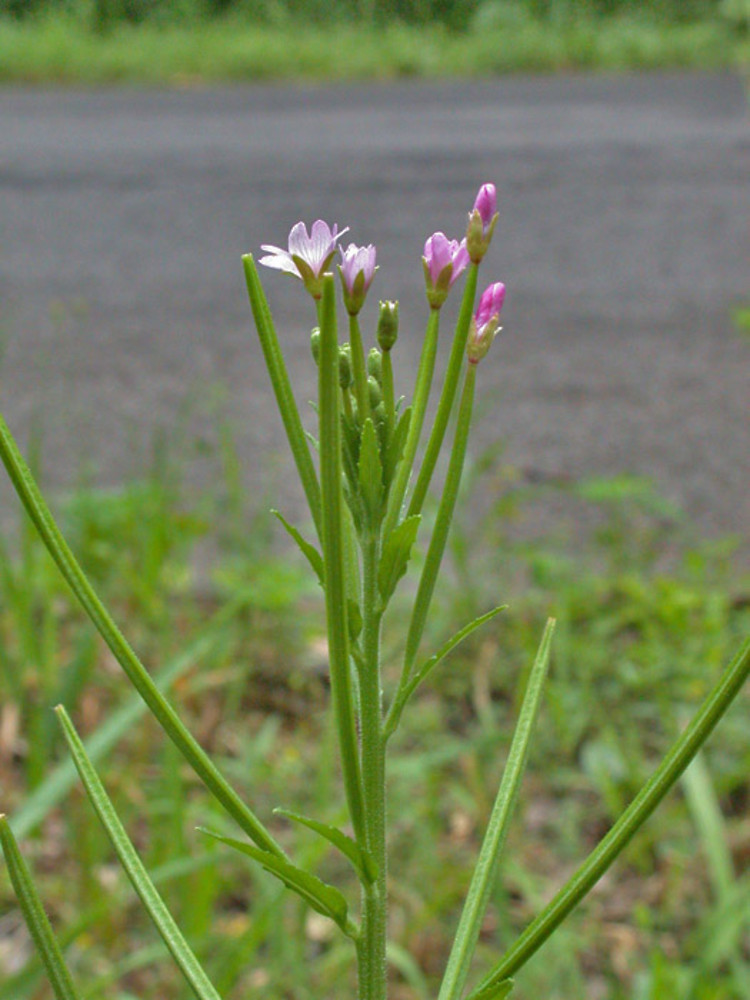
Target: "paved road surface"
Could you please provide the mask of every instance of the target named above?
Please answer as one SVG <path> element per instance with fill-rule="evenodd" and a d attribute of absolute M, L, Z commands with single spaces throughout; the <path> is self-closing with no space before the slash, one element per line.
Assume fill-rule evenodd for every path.
<path fill-rule="evenodd" d="M 48 482 L 73 483 L 83 460 L 98 465 L 100 482 L 110 483 L 140 467 L 152 427 L 173 425 L 191 392 L 203 401 L 191 417 L 193 430 L 211 434 L 206 414 L 223 383 L 227 393 L 218 407 L 234 421 L 255 493 L 263 491 L 269 456 L 284 443 L 249 318 L 238 256 L 264 242 L 283 244 L 292 222 L 319 217 L 351 226 L 352 239 L 379 245 L 381 267 L 372 296 L 400 298 L 404 317 L 397 378 L 405 388 L 413 372 L 424 308 L 419 257 L 425 236 L 439 228 L 459 235 L 478 183 L 494 179 L 500 192 L 500 225 L 486 268 L 486 281 L 503 278 L 509 289 L 502 334 L 479 373 L 483 412 L 476 445 L 507 437 L 507 459 L 540 476 L 643 473 L 694 515 L 702 533 L 747 531 L 750 522 L 748 417 L 750 340 L 734 330 L 730 311 L 750 298 L 750 126 L 741 83 L 729 76 L 666 75 L 635 78 L 510 79 L 492 82 L 335 87 L 262 87 L 181 91 L 0 91 L 0 334 L 5 342 L 0 384 L 3 411 L 24 440 L 35 414 L 43 421 Z M 302 399 L 314 392 L 306 338 L 313 320 L 306 295 L 292 280 L 268 271 L 267 283 Z M 7 513 L 11 495 L 3 484 L 0 503 Z"/>

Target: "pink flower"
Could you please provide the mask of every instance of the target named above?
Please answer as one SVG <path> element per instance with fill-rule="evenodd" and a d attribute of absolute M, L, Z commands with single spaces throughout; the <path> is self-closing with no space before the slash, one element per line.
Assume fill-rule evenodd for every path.
<path fill-rule="evenodd" d="M 488 230 L 497 211 L 497 195 L 495 185 L 491 183 L 486 183 L 481 186 L 474 203 L 473 211 L 478 212 L 482 223 L 484 236 Z"/>
<path fill-rule="evenodd" d="M 427 288 L 427 295 L 430 306 L 435 309 L 440 308 L 447 296 L 449 289 L 468 265 L 469 259 L 465 241 L 450 240 L 440 231 L 428 238 L 424 246 L 423 263 Z"/>
<path fill-rule="evenodd" d="M 342 262 L 339 266 L 343 289 L 345 304 L 350 315 L 356 315 L 362 307 L 366 295 L 372 282 L 376 268 L 376 248 L 372 245 L 358 247 L 351 242 L 345 251 L 339 247 L 342 257 Z"/>
<path fill-rule="evenodd" d="M 489 349 L 499 328 L 499 319 L 506 292 L 505 285 L 499 281 L 489 286 L 482 295 L 472 321 L 467 348 L 468 357 L 470 362 L 475 364 L 485 356 Z"/>
<path fill-rule="evenodd" d="M 473 208 L 469 215 L 466 239 L 468 251 L 471 261 L 476 264 L 480 263 L 486 253 L 491 241 L 498 218 L 497 207 L 497 194 L 495 186 L 491 182 L 481 186 L 475 200 Z"/>
<path fill-rule="evenodd" d="M 337 241 L 349 228 L 345 228 L 339 233 L 336 224 L 331 228 L 322 220 L 317 220 L 313 223 L 309 236 L 305 224 L 301 221 L 295 224 L 291 229 L 288 240 L 288 251 L 272 245 L 262 245 L 261 249 L 268 251 L 269 255 L 261 258 L 260 263 L 271 268 L 281 270 L 300 278 L 315 299 L 319 299 L 322 293 L 322 278 L 335 254 Z"/>

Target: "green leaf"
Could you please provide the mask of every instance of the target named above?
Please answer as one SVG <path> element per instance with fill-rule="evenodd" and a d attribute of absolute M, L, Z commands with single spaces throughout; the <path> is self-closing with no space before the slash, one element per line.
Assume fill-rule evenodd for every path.
<path fill-rule="evenodd" d="M 278 808 L 273 811 L 316 832 L 330 842 L 348 858 L 364 883 L 373 884 L 377 879 L 378 871 L 376 863 L 368 851 L 363 849 L 350 837 L 334 826 L 323 823 L 286 809 Z"/>
<path fill-rule="evenodd" d="M 356 642 L 363 628 L 363 620 L 358 601 L 352 598 L 347 598 L 347 619 L 348 623 L 349 637 L 352 642 Z"/>
<path fill-rule="evenodd" d="M 322 557 L 314 545 L 308 542 L 294 526 L 290 524 L 278 510 L 272 508 L 271 512 L 281 523 L 289 534 L 297 544 L 300 549 L 307 559 L 322 586 L 324 581 L 324 566 Z"/>
<path fill-rule="evenodd" d="M 348 916 L 348 906 L 345 898 L 339 890 L 321 880 L 316 876 L 297 867 L 288 861 L 260 849 L 249 843 L 199 827 L 199 831 L 245 854 L 262 865 L 268 872 L 276 876 L 289 888 L 299 895 L 310 906 L 318 912 L 332 920 L 350 937 L 355 936 L 353 925 Z"/>
<path fill-rule="evenodd" d="M 166 946 L 186 980 L 199 1000 L 222 1000 L 219 996 L 178 927 L 154 885 L 126 832 L 86 752 L 85 747 L 63 706 L 57 706 L 56 711 L 72 756 L 90 801 L 100 819 L 128 877 Z"/>
<path fill-rule="evenodd" d="M 85 575 L 59 529 L 5 421 L 0 416 L 0 455 L 13 484 L 44 544 L 87 615 L 155 718 L 207 788 L 246 833 L 265 849 L 283 855 L 283 851 L 259 820 L 229 784 L 183 723 L 174 708 L 158 689 L 152 678 L 107 611 Z"/>
<path fill-rule="evenodd" d="M 438 1000 L 458 1000 L 462 995 L 495 879 L 499 859 L 514 811 L 527 761 L 534 724 L 537 716 L 550 653 L 555 624 L 554 619 L 548 619 L 529 677 L 503 774 L 473 874 L 447 964 Z M 482 1000 L 492 1000 L 497 996 L 505 996 L 512 986 L 506 992 L 494 993 L 504 985 L 502 981 L 487 983 L 481 990 Z M 492 989 L 493 993 L 486 993 L 486 989 Z"/>
<path fill-rule="evenodd" d="M 0 813 L 0 840 L 13 887 L 30 934 L 41 957 L 57 1000 L 80 1000 L 75 988 L 58 943 L 35 886 L 30 872 L 23 859 L 12 831 L 6 817 Z"/>
<path fill-rule="evenodd" d="M 393 530 L 385 541 L 378 571 L 378 587 L 384 606 L 390 600 L 399 581 L 406 572 L 421 519 L 421 514 L 406 519 Z"/>
<path fill-rule="evenodd" d="M 407 687 L 407 698 L 416 688 L 449 653 L 474 631 L 502 611 L 507 609 L 509 605 L 503 604 L 480 616 L 465 626 L 451 637 L 444 645 L 417 670 L 414 677 Z"/>
<path fill-rule="evenodd" d="M 412 412 L 412 408 L 408 407 L 399 418 L 385 454 L 383 476 L 385 488 L 388 489 L 395 474 L 396 469 L 403 456 L 405 444 L 407 439 Z"/>
<path fill-rule="evenodd" d="M 382 514 L 383 482 L 382 469 L 377 434 L 372 419 L 366 418 L 362 430 L 358 471 L 360 491 L 367 514 L 371 524 L 377 524 Z"/>

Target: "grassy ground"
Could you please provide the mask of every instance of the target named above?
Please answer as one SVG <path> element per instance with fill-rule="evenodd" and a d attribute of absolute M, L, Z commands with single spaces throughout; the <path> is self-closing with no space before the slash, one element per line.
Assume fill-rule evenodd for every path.
<path fill-rule="evenodd" d="M 302 25 L 258 26 L 239 20 L 216 20 L 190 26 L 117 25 L 99 34 L 78 20 L 61 16 L 18 22 L 0 18 L 0 82 L 92 84 L 122 83 L 186 85 L 223 81 L 388 79 L 400 77 L 484 76 L 512 72 L 545 72 L 590 69 L 613 71 L 664 68 L 714 69 L 748 65 L 750 52 L 747 32 L 735 29 L 729 21 L 715 18 L 685 23 L 670 23 L 632 17 L 586 18 L 554 23 L 529 17 L 512 18 L 497 5 L 465 32 L 451 32 L 442 27 L 394 25 L 385 28 L 333 25 L 327 28 Z"/>
<path fill-rule="evenodd" d="M 547 613 L 559 617 L 551 678 L 518 816 L 480 943 L 476 970 L 486 966 L 598 839 L 641 783 L 748 629 L 750 581 L 732 575 L 732 541 L 698 546 L 688 524 L 639 481 L 625 479 L 532 490 L 490 454 L 472 468 L 466 491 L 496 498 L 485 514 L 459 522 L 452 537 L 451 568 L 440 588 L 428 642 L 438 644 L 454 627 L 506 598 L 512 607 L 451 656 L 419 699 L 395 742 L 391 774 L 393 998 L 423 1000 L 433 995 L 505 756 L 518 694 Z M 222 823 L 155 726 L 143 717 L 114 664 L 87 628 L 29 527 L 22 527 L 19 543 L 0 553 L 0 780 L 2 809 L 14 815 L 84 995 L 127 1000 L 177 1000 L 186 994 L 115 862 L 79 788 L 59 769 L 64 758 L 49 706 L 62 699 L 86 733 L 108 741 L 99 758 L 108 787 L 149 866 L 226 1000 L 265 993 L 295 1000 L 346 993 L 353 973 L 349 953 L 324 919 L 312 917 L 273 881 L 196 835 L 195 826 Z M 197 499 L 183 490 L 181 469 L 157 453 L 153 476 L 113 492 L 82 489 L 57 504 L 70 540 L 146 662 L 161 674 L 170 670 L 172 695 L 199 738 L 296 857 L 353 891 L 347 872 L 310 837 L 270 813 L 279 804 L 331 821 L 341 820 L 341 799 L 329 715 L 320 598 L 307 570 L 272 544 L 267 516 L 245 525 L 236 454 L 224 435 L 213 459 L 221 494 Z M 716 734 L 700 767 L 666 804 L 572 922 L 518 978 L 517 1000 L 672 1000 L 746 1000 L 750 981 L 750 748 L 747 692 Z M 48 998 L 4 878 L 0 874 L 0 1000 Z M 521 542 L 537 504 L 585 505 L 595 526 L 585 549 L 557 540 Z M 238 594 L 246 598 L 227 618 L 214 617 Z M 395 658 L 399 608 L 389 630 Z"/>

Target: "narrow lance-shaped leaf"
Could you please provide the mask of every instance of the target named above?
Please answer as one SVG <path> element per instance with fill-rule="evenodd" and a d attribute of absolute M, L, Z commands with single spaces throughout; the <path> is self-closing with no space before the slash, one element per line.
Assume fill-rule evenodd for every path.
<path fill-rule="evenodd" d="M 397 584 L 407 571 L 412 549 L 418 532 L 421 516 L 417 516 L 406 519 L 394 528 L 385 540 L 378 570 L 378 588 L 384 607 L 388 603 L 396 589 Z"/>
<path fill-rule="evenodd" d="M 173 707 L 162 694 L 96 594 L 62 535 L 4 420 L 0 416 L 0 455 L 16 490 L 49 552 L 86 613 L 118 662 L 158 722 L 208 789 L 245 832 L 264 849 L 283 855 L 283 851 L 260 821 L 236 793 L 182 722 Z"/>
<path fill-rule="evenodd" d="M 322 557 L 314 545 L 308 542 L 294 526 L 289 523 L 279 511 L 274 509 L 271 512 L 281 523 L 285 529 L 297 544 L 301 551 L 305 556 L 316 575 L 322 587 L 323 584 L 324 572 L 323 560 Z"/>
<path fill-rule="evenodd" d="M 750 638 L 748 638 L 704 701 L 690 724 L 673 745 L 659 766 L 629 806 L 581 866 L 523 932 L 503 957 L 466 1000 L 478 1000 L 483 990 L 511 976 L 521 968 L 588 893 L 616 859 L 670 790 L 704 743 L 742 688 L 750 672 Z"/>
<path fill-rule="evenodd" d="M 376 881 L 378 872 L 377 865 L 368 851 L 362 848 L 350 837 L 334 826 L 320 822 L 289 810 L 277 807 L 274 812 L 302 825 L 317 833 L 327 840 L 347 857 L 365 884 L 372 884 Z"/>
<path fill-rule="evenodd" d="M 438 1000 L 459 1000 L 464 988 L 496 874 L 499 859 L 518 797 L 521 781 L 525 770 L 533 728 L 539 708 L 544 680 L 546 675 L 555 623 L 553 619 L 549 619 L 531 670 L 503 775 L 477 861 L 447 964 Z M 501 983 L 491 983 L 489 988 L 502 987 Z M 490 994 L 482 1000 L 493 1000 Z"/>
<path fill-rule="evenodd" d="M 345 898 L 339 890 L 323 881 L 316 876 L 295 866 L 286 860 L 259 849 L 252 844 L 199 827 L 199 831 L 246 855 L 262 865 L 268 872 L 274 875 L 318 912 L 332 920 L 350 937 L 357 937 L 356 928 L 348 916 L 348 906 Z"/>
<path fill-rule="evenodd" d="M 6 817 L 0 813 L 0 840 L 13 887 L 30 934 L 40 955 L 57 1000 L 80 1000 L 56 938 L 28 868 L 23 859 Z"/>
<path fill-rule="evenodd" d="M 130 881 L 155 925 L 158 932 L 186 980 L 199 1000 L 221 1000 L 217 992 L 181 932 L 154 885 L 126 832 L 104 787 L 86 753 L 85 748 L 66 711 L 62 706 L 57 706 L 56 711 L 72 756 L 90 801 L 100 819 Z"/>

